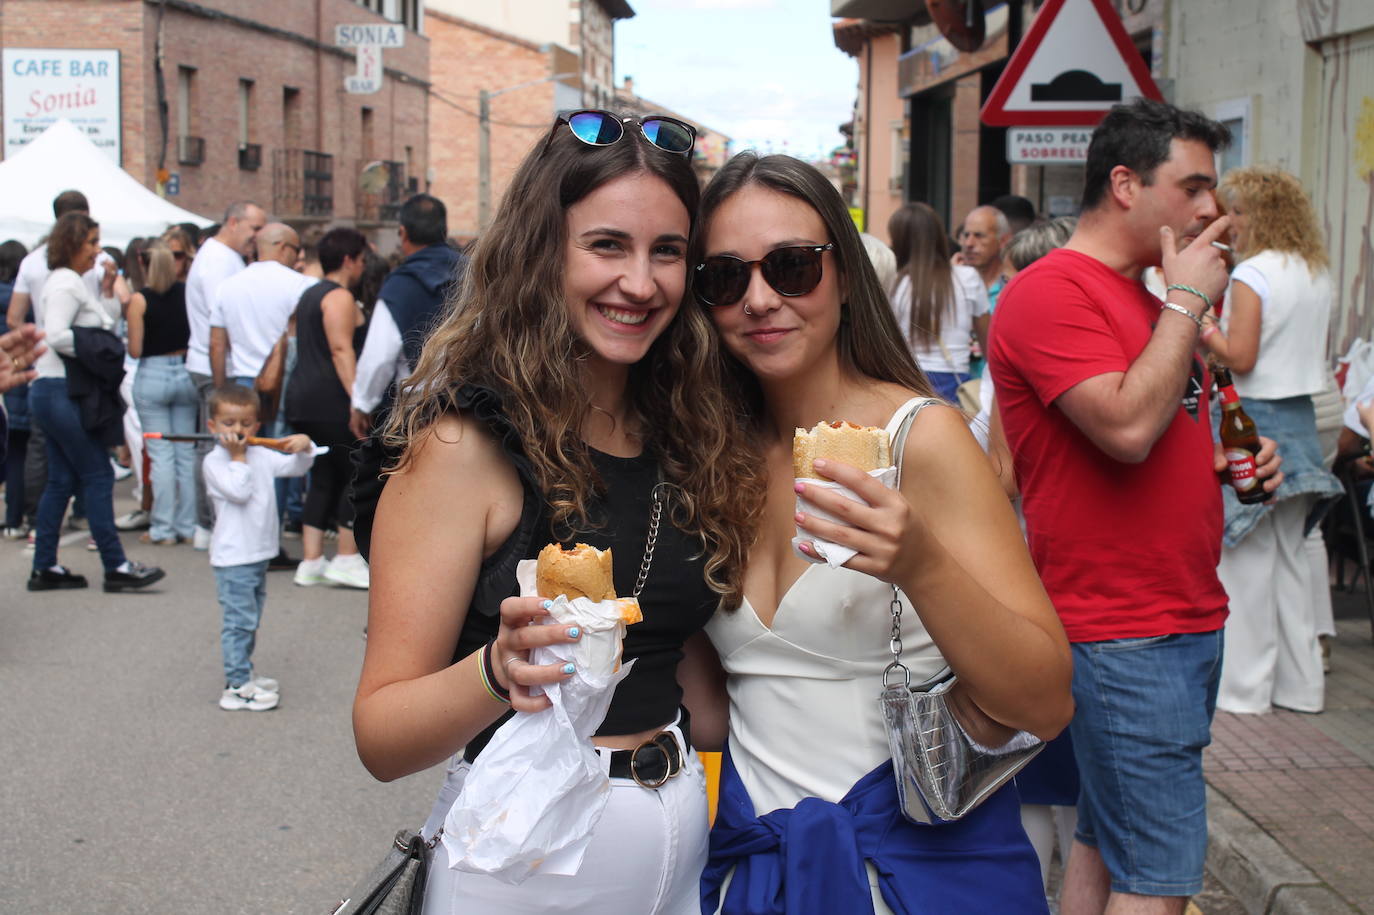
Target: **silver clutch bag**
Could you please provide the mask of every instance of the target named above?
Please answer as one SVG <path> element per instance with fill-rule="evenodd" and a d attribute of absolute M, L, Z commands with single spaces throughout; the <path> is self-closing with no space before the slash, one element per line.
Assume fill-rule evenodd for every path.
<path fill-rule="evenodd" d="M 894 658 L 883 673 L 883 690 L 879 696 L 903 815 L 914 823 L 923 824 L 960 819 L 1000 788 L 1044 748 L 1044 742 L 1022 730 L 1001 747 L 991 748 L 980 745 L 967 734 L 948 703 L 947 695 L 958 679 L 948 667 L 924 683 L 912 687 L 910 670 L 901 663 L 900 600 L 894 587 L 892 647 Z"/>

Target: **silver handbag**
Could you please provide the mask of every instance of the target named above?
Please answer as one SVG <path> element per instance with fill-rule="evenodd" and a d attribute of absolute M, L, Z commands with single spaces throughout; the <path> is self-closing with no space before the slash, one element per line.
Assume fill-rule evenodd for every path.
<path fill-rule="evenodd" d="M 902 812 L 912 823 L 923 824 L 960 819 L 1000 788 L 1044 748 L 1044 742 L 1022 730 L 1001 747 L 991 748 L 978 744 L 964 730 L 946 699 L 957 678 L 948 666 L 924 683 L 912 687 L 910 670 L 901 661 L 902 648 L 901 631 L 902 602 L 895 584 L 890 608 L 892 623 L 890 647 L 894 658 L 883 672 L 883 688 L 879 698 L 888 739 Z M 901 456 L 907 432 L 918 409 L 907 415 L 894 438 L 892 449 L 897 464 L 900 487 Z"/>

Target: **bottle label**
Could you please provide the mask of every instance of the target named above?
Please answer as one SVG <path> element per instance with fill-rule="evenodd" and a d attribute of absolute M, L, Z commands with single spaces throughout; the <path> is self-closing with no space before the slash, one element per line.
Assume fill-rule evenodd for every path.
<path fill-rule="evenodd" d="M 1250 451 L 1243 449 L 1226 449 L 1225 454 L 1227 459 L 1231 483 L 1237 491 L 1243 492 L 1252 489 L 1257 483 L 1255 457 Z"/>
<path fill-rule="evenodd" d="M 1239 396 L 1235 390 L 1233 385 L 1227 385 L 1219 388 L 1220 401 L 1223 406 L 1234 404 L 1238 404 L 1240 400 Z"/>

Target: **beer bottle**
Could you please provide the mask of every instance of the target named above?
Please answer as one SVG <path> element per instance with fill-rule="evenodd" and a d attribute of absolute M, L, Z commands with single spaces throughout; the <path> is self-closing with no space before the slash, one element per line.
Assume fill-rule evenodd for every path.
<path fill-rule="evenodd" d="M 1269 497 L 1256 475 L 1256 461 L 1261 445 L 1255 425 L 1243 409 L 1228 367 L 1213 362 L 1212 369 L 1217 384 L 1222 411 L 1219 434 L 1228 465 L 1230 481 L 1241 504 L 1253 504 L 1266 501 Z"/>

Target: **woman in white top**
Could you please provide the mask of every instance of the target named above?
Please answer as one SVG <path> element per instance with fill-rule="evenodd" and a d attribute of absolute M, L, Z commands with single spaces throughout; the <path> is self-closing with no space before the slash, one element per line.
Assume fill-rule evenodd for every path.
<path fill-rule="evenodd" d="M 983 351 L 987 353 L 987 336 L 991 310 L 986 289 L 976 269 L 963 265 L 951 265 L 946 247 L 947 233 L 938 215 L 925 203 L 908 203 L 894 213 L 888 223 L 900 277 L 891 292 L 891 306 L 914 358 L 925 373 L 936 393 L 947 401 L 957 402 L 957 388 L 970 377 L 970 337 L 976 336 Z"/>
<path fill-rule="evenodd" d="M 97 328 L 108 332 L 120 317 L 120 304 L 114 296 L 115 270 L 108 260 L 98 297 L 91 294 L 81 275 L 92 268 L 100 251 L 98 225 L 84 212 L 70 212 L 59 219 L 47 241 L 47 259 L 52 272 L 45 283 L 35 315 L 50 348 L 34 363 L 38 374 L 30 389 L 30 412 L 46 433 L 47 481 L 36 512 L 34 565 L 27 587 L 31 591 L 86 587 L 86 579 L 57 564 L 58 536 L 69 498 L 79 489 L 82 495 L 92 536 L 96 542 L 105 571 L 104 588 L 109 592 L 143 587 L 164 577 L 162 570 L 127 561 L 114 522 L 112 497 L 113 473 L 106 447 L 122 440 L 121 408 L 115 416 L 109 440 L 103 441 L 83 423 L 83 415 L 68 392 L 67 361 L 80 362 L 75 328 Z"/>
<path fill-rule="evenodd" d="M 999 792 L 963 819 L 935 826 L 916 826 L 901 817 L 878 698 L 889 651 L 893 583 L 903 591 L 903 658 L 917 682 L 950 665 L 960 678 L 955 701 L 966 726 L 984 745 L 1001 746 L 1018 727 L 1052 738 L 1071 718 L 1069 646 L 1037 576 L 1008 501 L 959 412 L 939 404 L 902 342 L 894 318 L 841 198 L 819 171 L 791 157 L 740 154 L 706 187 L 694 246 L 696 296 L 708 309 L 732 361 L 741 404 L 769 481 L 765 505 L 746 569 L 742 606 L 718 612 L 707 627 L 728 678 L 729 737 L 702 901 L 730 912 L 998 911 L 1045 912 L 1037 861 L 1020 826 L 1014 790 Z M 817 462 L 817 472 L 857 491 L 870 508 L 793 480 L 793 429 L 838 420 L 893 429 L 911 411 L 918 411 L 905 444 L 901 492 L 889 490 L 850 465 Z M 809 538 L 794 552 L 791 537 L 802 532 L 858 550 L 843 568 L 817 564 Z M 841 525 L 794 513 L 798 492 L 847 521 Z"/>
<path fill-rule="evenodd" d="M 1206 327 L 1201 338 L 1208 349 L 1232 370 L 1242 405 L 1263 435 L 1276 439 L 1284 459 L 1285 479 L 1272 504 L 1241 506 L 1228 486 L 1224 491 L 1226 518 L 1223 553 L 1217 572 L 1231 599 L 1217 708 L 1232 712 L 1263 713 L 1273 706 L 1318 713 L 1324 706 L 1324 680 L 1304 535 L 1320 519 L 1313 507 L 1342 492 L 1339 483 L 1323 466 L 1311 396 L 1323 390 L 1326 379 L 1326 346 L 1333 290 L 1321 230 L 1313 208 L 1297 178 L 1273 167 L 1254 166 L 1229 171 L 1218 191 L 1231 216 L 1234 247 L 1240 262 L 1233 272 L 1220 322 Z"/>

